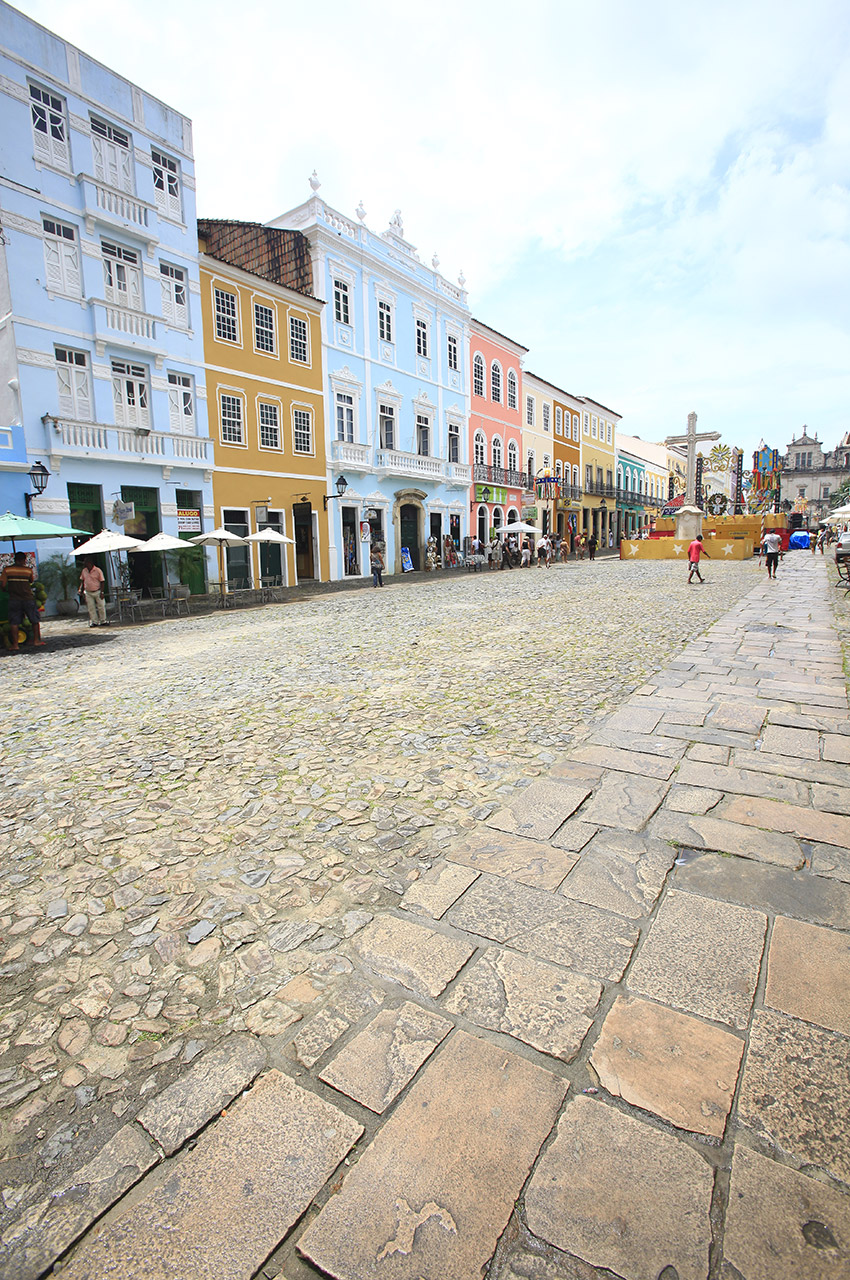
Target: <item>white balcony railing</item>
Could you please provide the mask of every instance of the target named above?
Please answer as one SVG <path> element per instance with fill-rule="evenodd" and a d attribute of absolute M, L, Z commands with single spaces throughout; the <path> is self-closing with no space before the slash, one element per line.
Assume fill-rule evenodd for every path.
<path fill-rule="evenodd" d="M 156 318 L 145 313 L 107 303 L 105 307 L 106 326 L 122 333 L 150 341 L 154 341 L 156 334 Z"/>
<path fill-rule="evenodd" d="M 336 440 L 332 442 L 331 451 L 332 461 L 338 466 L 356 470 L 366 471 L 371 470 L 370 451 L 367 445 Z"/>
<path fill-rule="evenodd" d="M 181 466 L 201 465 L 207 467 L 211 465 L 212 443 L 208 438 L 85 423 L 76 421 L 60 421 L 47 445 L 52 455 L 89 456 L 94 453 L 107 457 L 122 457 L 168 465 L 170 461 Z"/>
<path fill-rule="evenodd" d="M 133 223 L 140 227 L 148 227 L 148 206 L 136 198 L 104 186 L 99 183 L 95 183 L 96 202 L 99 209 L 122 221 Z"/>
<path fill-rule="evenodd" d="M 446 467 L 446 478 L 449 483 L 461 487 L 468 487 L 472 482 L 472 467 L 470 464 L 448 463 Z"/>
<path fill-rule="evenodd" d="M 433 457 L 388 450 L 380 450 L 377 456 L 377 462 L 378 468 L 390 473 L 421 477 L 436 480 L 442 479 L 446 465 L 442 459 Z"/>

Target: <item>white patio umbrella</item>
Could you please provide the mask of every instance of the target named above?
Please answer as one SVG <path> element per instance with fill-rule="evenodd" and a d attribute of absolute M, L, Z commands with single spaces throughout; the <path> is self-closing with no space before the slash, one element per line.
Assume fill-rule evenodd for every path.
<path fill-rule="evenodd" d="M 496 531 L 498 536 L 514 533 L 531 534 L 541 534 L 542 530 L 526 522 L 521 521 L 502 526 Z"/>
<path fill-rule="evenodd" d="M 244 541 L 255 543 L 264 543 L 287 544 L 295 545 L 295 540 L 278 532 L 278 531 L 272 528 L 266 528 L 255 533 L 248 535 Z"/>
<path fill-rule="evenodd" d="M 246 539 L 234 534 L 222 526 L 206 533 L 200 534 L 188 540 L 192 543 L 199 546 L 216 545 L 218 549 L 220 583 L 224 584 L 223 559 L 223 545 L 246 545 Z"/>
<path fill-rule="evenodd" d="M 72 551 L 71 555 L 75 557 L 82 557 L 115 551 L 144 549 L 141 540 L 107 530 L 103 530 L 83 544 Z"/>
<path fill-rule="evenodd" d="M 128 550 L 135 551 L 158 552 L 186 550 L 186 540 L 180 539 L 164 532 L 160 532 L 149 539 Z"/>

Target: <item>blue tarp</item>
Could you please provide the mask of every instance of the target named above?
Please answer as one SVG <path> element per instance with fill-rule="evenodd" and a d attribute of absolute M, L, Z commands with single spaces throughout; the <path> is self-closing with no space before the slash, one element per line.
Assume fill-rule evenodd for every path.
<path fill-rule="evenodd" d="M 794 549 L 810 549 L 810 541 L 809 534 L 804 531 L 796 531 L 791 534 L 789 541 L 789 550 Z"/>

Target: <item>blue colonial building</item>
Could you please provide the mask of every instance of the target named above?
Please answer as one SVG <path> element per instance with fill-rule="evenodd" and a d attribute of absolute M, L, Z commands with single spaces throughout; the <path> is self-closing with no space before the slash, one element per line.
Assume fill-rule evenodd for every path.
<path fill-rule="evenodd" d="M 212 519 L 212 451 L 208 436 L 190 121 L 0 0 L 0 225 L 0 459 L 10 458 L 13 468 L 0 462 L 0 484 L 26 486 L 31 462 L 41 459 L 51 473 L 44 494 L 32 501 L 33 514 L 95 533 L 106 526 L 144 539 L 161 530 L 190 535 Z M 142 555 L 129 558 L 134 587 L 160 586 L 161 557 Z"/>
<path fill-rule="evenodd" d="M 648 517 L 645 510 L 645 476 L 646 464 L 644 460 L 626 448 L 618 440 L 617 455 L 617 537 L 629 539 L 639 535 L 644 526 L 648 524 Z"/>
<path fill-rule="evenodd" d="M 369 542 L 384 542 L 387 571 L 425 567 L 428 539 L 443 550 L 447 536 L 457 545 L 468 532 L 471 471 L 467 456 L 469 312 L 463 279 L 453 285 L 439 272 L 437 256 L 426 266 L 405 236 L 399 211 L 380 235 L 367 228 L 362 205 L 355 222 L 327 206 L 317 194 L 320 183 L 312 175 L 313 196 L 296 209 L 273 220 L 271 226 L 298 229 L 309 239 L 315 292 L 327 301 L 322 320 L 328 431 L 328 493 L 334 495 L 328 502 L 331 577 L 369 574 Z"/>

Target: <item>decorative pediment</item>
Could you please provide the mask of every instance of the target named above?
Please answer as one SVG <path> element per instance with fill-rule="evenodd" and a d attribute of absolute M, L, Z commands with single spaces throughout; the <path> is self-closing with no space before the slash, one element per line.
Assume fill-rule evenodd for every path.
<path fill-rule="evenodd" d="M 340 369 L 331 371 L 329 375 L 331 381 L 334 383 L 346 384 L 352 388 L 361 389 L 362 383 L 351 370 L 347 364 Z"/>
<path fill-rule="evenodd" d="M 417 411 L 428 414 L 435 414 L 437 405 L 431 401 L 426 391 L 422 390 L 413 400 L 414 407 Z"/>
<path fill-rule="evenodd" d="M 400 404 L 403 398 L 402 392 L 396 389 L 389 378 L 385 383 L 379 384 L 374 388 L 376 396 L 380 399 L 385 400 L 390 400 Z"/>

